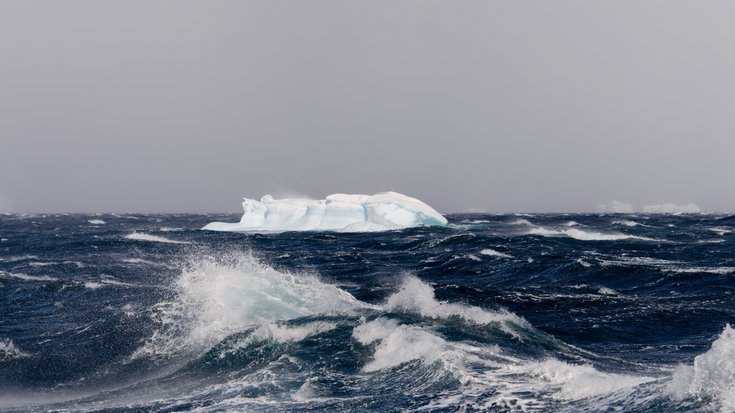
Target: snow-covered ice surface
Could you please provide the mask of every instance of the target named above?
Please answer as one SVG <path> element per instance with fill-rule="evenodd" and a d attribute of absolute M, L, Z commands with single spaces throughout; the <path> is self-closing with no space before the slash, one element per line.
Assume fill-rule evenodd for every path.
<path fill-rule="evenodd" d="M 260 201 L 245 198 L 242 204 L 244 213 L 239 223 L 212 222 L 206 225 L 204 230 L 246 232 L 255 231 L 272 232 L 299 231 L 374 232 L 401 229 L 420 226 L 446 226 L 447 220 L 441 214 L 420 200 L 395 192 L 385 192 L 374 195 L 352 194 L 331 194 L 323 200 L 299 199 L 295 198 L 275 199 L 270 195 L 263 196 Z"/>

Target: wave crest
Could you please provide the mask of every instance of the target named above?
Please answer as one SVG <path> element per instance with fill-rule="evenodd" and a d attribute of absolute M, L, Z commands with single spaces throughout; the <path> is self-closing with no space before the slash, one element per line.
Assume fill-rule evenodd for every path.
<path fill-rule="evenodd" d="M 297 275 L 278 271 L 261 263 L 250 254 L 239 254 L 223 259 L 207 257 L 195 261 L 181 273 L 175 284 L 176 298 L 172 301 L 158 304 L 154 310 L 154 316 L 161 327 L 135 355 L 172 355 L 184 349 L 202 350 L 220 341 L 227 336 L 253 326 L 264 325 L 281 320 L 288 320 L 311 315 L 351 313 L 354 309 L 368 306 L 337 287 L 320 281 L 318 277 L 306 274 Z M 270 329 L 277 336 L 278 330 Z"/>
<path fill-rule="evenodd" d="M 735 330 L 728 323 L 716 341 L 713 342 L 710 350 L 696 357 L 693 364 L 689 366 L 681 365 L 675 371 L 671 381 L 667 387 L 667 391 L 675 400 L 682 400 L 690 398 L 699 398 L 712 400 L 715 404 L 719 406 L 721 411 L 735 411 Z"/>

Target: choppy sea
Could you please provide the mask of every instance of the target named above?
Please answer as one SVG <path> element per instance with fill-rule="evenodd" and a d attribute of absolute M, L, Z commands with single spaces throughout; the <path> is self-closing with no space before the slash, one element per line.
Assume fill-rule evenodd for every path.
<path fill-rule="evenodd" d="M 735 323 L 735 215 L 511 215 L 449 214 L 450 226 L 355 234 L 323 232 L 252 234 L 201 231 L 210 221 L 237 221 L 240 215 L 101 215 L 0 215 L 0 411 L 204 412 L 415 411 L 438 412 L 669 412 L 735 412 L 735 331 L 727 323 Z"/>

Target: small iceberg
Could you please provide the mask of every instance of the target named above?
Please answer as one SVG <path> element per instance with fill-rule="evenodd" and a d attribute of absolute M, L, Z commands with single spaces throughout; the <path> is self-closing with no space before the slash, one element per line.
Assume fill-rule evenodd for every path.
<path fill-rule="evenodd" d="M 203 227 L 203 230 L 248 232 L 319 231 L 359 232 L 369 232 L 393 230 L 421 226 L 445 226 L 448 222 L 446 218 L 422 201 L 396 192 L 385 192 L 374 195 L 350 194 L 335 194 L 327 196 L 325 200 L 297 199 L 293 198 L 283 199 L 275 199 L 270 195 L 263 196 L 260 201 L 245 198 L 242 204 L 244 213 L 239 223 L 212 222 Z"/>

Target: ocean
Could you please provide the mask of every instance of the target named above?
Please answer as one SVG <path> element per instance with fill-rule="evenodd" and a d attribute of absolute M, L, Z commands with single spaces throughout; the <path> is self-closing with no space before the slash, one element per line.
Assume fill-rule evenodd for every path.
<path fill-rule="evenodd" d="M 201 231 L 211 221 L 238 221 L 237 214 L 0 215 L 0 410 L 4 412 L 53 411 L 98 412 L 317 412 L 415 411 L 430 412 L 735 412 L 735 332 L 728 323 L 735 323 L 735 215 L 451 214 L 448 227 L 425 227 L 374 233 L 301 232 L 245 233 Z"/>

